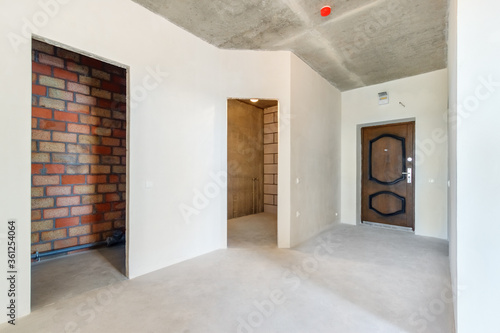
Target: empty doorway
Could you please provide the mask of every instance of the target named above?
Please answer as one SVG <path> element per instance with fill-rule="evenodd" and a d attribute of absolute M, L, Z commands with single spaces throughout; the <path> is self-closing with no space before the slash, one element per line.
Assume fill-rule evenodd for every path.
<path fill-rule="evenodd" d="M 127 88 L 126 69 L 44 41 L 32 40 L 32 47 L 32 175 L 32 193 L 31 250 L 33 263 L 32 272 L 32 304 L 35 309 L 69 295 L 104 286 L 111 281 L 125 278 L 126 252 L 124 243 L 126 230 L 127 136 L 127 111 L 126 96 Z M 90 249 L 95 249 L 89 259 L 80 252 Z M 105 248 L 108 244 L 115 247 Z"/>
<path fill-rule="evenodd" d="M 229 99 L 227 115 L 228 119 L 228 149 L 227 153 L 228 173 L 228 194 L 227 205 L 228 227 L 228 246 L 263 245 L 277 246 L 278 164 L 278 100 Z"/>

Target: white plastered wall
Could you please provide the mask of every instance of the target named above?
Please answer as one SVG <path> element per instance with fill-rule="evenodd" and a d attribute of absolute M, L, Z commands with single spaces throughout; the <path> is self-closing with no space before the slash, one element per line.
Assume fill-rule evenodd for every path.
<path fill-rule="evenodd" d="M 2 70 L 0 81 L 2 121 L 0 125 L 0 153 L 9 159 L 0 165 L 1 198 L 0 221 L 3 226 L 9 218 L 17 218 L 19 242 L 18 318 L 30 312 L 30 258 L 31 74 L 31 33 L 39 38 L 128 68 L 130 96 L 129 106 L 128 221 L 128 275 L 132 278 L 226 246 L 227 239 L 226 218 L 227 191 L 224 184 L 227 165 L 226 99 L 235 97 L 242 98 L 254 97 L 278 99 L 280 123 L 279 188 L 279 247 L 291 246 L 290 199 L 295 189 L 290 188 L 291 148 L 296 142 L 305 150 L 309 141 L 292 141 L 290 125 L 291 91 L 291 72 L 306 76 L 301 83 L 310 93 L 294 97 L 298 116 L 311 110 L 302 107 L 313 99 L 326 98 L 328 103 L 315 106 L 317 112 L 331 120 L 339 118 L 339 93 L 298 59 L 292 59 L 290 52 L 223 51 L 213 47 L 131 1 L 109 0 L 53 0 L 51 8 L 42 8 L 36 0 L 2 1 L 0 9 L 5 14 L 0 24 L 0 35 L 14 37 L 20 43 L 13 46 L 7 37 L 0 39 Z M 338 148 L 334 148 L 326 158 L 338 160 Z M 338 179 L 334 169 L 324 177 Z M 6 272 L 6 260 L 1 260 L 0 271 Z M 337 144 L 338 134 L 327 137 Z M 0 288 L 6 291 L 6 281 L 1 279 Z M 324 217 L 321 227 L 325 226 L 331 219 Z M 328 113 L 333 106 L 333 116 Z M 332 91 L 335 97 L 327 97 Z"/>
<path fill-rule="evenodd" d="M 288 123 L 291 125 L 291 135 L 292 141 L 291 150 L 290 201 L 291 241 L 293 246 L 298 244 L 312 237 L 340 220 L 340 135 L 341 93 L 294 55 L 291 56 L 291 111 Z"/>
<path fill-rule="evenodd" d="M 498 320 L 498 302 L 500 298 L 500 289 L 498 285 L 500 274 L 499 256 L 500 252 L 498 213 L 500 178 L 495 175 L 500 168 L 500 157 L 498 146 L 500 139 L 500 67 L 497 62 L 500 57 L 500 23 L 497 16 L 500 11 L 500 3 L 495 0 L 459 0 L 452 2 L 452 7 L 457 13 L 456 24 L 451 25 L 451 38 L 456 37 L 456 64 L 451 68 L 450 117 L 450 125 L 456 133 L 450 146 L 452 152 L 456 154 L 456 178 L 451 189 L 452 196 L 456 198 L 456 203 L 452 201 L 450 207 L 456 213 L 450 221 L 453 232 L 450 243 L 451 247 L 452 277 L 455 281 L 457 333 L 478 332 L 491 333 L 500 331 Z"/>
<path fill-rule="evenodd" d="M 448 191 L 448 227 L 449 251 L 450 271 L 452 288 L 454 295 L 454 304 L 455 326 L 457 328 L 457 308 L 456 304 L 457 286 L 457 191 L 457 128 L 453 124 L 452 119 L 456 119 L 457 109 L 457 0 L 450 0 L 449 5 L 448 32 L 448 56 L 449 96 L 448 133 L 449 139 L 448 144 L 449 154 L 449 179 L 450 183 Z"/>
<path fill-rule="evenodd" d="M 341 141 L 342 147 L 341 162 L 342 178 L 341 183 L 342 195 L 341 199 L 342 223 L 355 224 L 360 223 L 360 127 L 364 125 L 373 125 L 383 123 L 416 120 L 415 191 L 415 234 L 446 239 L 447 235 L 447 126 L 446 120 L 448 91 L 447 69 L 433 72 L 350 91 L 342 93 L 342 110 Z M 378 105 L 378 96 L 379 92 L 388 92 L 390 104 L 386 105 Z"/>

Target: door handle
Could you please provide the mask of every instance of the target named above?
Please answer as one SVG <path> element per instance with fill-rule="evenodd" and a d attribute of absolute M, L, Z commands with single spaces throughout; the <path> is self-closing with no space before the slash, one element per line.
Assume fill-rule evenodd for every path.
<path fill-rule="evenodd" d="M 412 168 L 407 168 L 407 172 L 402 172 L 402 174 L 407 176 L 407 183 L 412 183 Z"/>

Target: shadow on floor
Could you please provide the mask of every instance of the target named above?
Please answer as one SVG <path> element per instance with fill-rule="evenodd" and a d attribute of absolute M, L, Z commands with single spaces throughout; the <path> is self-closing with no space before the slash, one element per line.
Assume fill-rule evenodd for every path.
<path fill-rule="evenodd" d="M 66 255 L 44 260 L 32 264 L 32 281 L 31 285 L 32 297 L 32 310 L 34 310 L 89 291 L 103 287 L 127 279 L 124 274 L 125 272 L 125 245 L 117 245 L 112 247 L 90 250 L 74 254 Z"/>

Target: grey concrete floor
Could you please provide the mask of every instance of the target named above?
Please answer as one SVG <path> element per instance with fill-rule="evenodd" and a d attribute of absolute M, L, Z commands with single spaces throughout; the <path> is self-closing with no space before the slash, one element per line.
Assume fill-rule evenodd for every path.
<path fill-rule="evenodd" d="M 277 248 L 277 218 L 276 214 L 268 213 L 261 213 L 259 214 L 246 216 L 228 220 L 228 248 Z"/>
<path fill-rule="evenodd" d="M 106 287 L 115 282 L 119 281 L 128 280 L 125 276 L 125 245 L 119 245 L 109 248 L 103 248 L 71 255 L 64 255 L 56 258 L 44 259 L 41 262 L 32 264 L 32 312 L 48 305 L 54 304 L 81 294 L 88 291 Z"/>
<path fill-rule="evenodd" d="M 16 327 L 1 325 L 0 332 L 134 332 L 217 333 L 232 332 L 329 333 L 453 332 L 452 303 L 449 284 L 448 252 L 447 242 L 439 240 L 414 236 L 410 233 L 365 226 L 336 225 L 310 241 L 290 250 L 276 248 L 275 228 L 277 223 L 265 215 L 260 214 L 249 218 L 230 220 L 228 230 L 230 247 L 130 280 L 124 278 L 113 255 L 92 251 L 35 265 L 32 278 L 37 281 L 33 291 L 35 307 L 31 315 L 18 320 Z M 58 276 L 69 269 L 57 266 L 71 265 L 72 276 Z M 256 242 L 254 246 L 244 237 L 248 229 L 251 238 Z M 264 233 L 255 226 L 268 227 L 268 233 Z M 119 247 L 109 251 L 124 252 Z M 45 286 L 50 289 L 43 291 L 36 290 Z M 64 290 L 57 291 L 57 285 Z"/>

